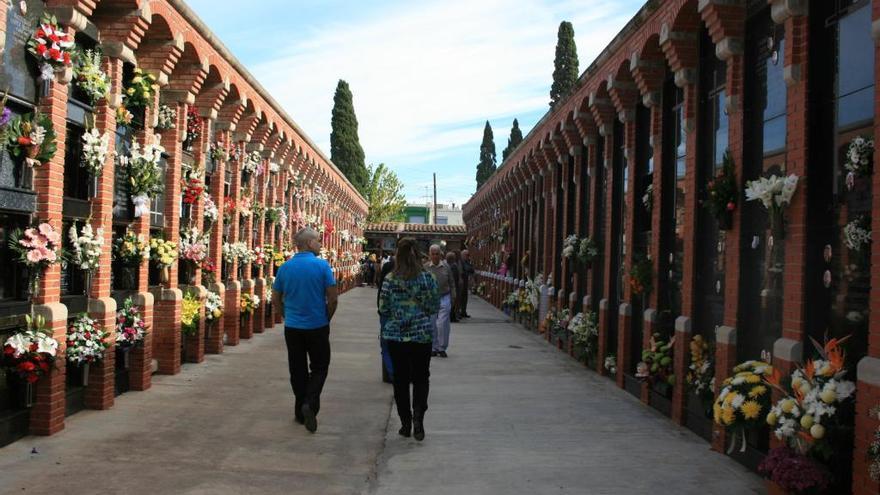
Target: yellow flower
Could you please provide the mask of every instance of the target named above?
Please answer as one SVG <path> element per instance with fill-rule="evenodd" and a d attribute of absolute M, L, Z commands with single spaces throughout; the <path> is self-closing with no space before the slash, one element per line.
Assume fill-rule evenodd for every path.
<path fill-rule="evenodd" d="M 746 382 L 752 384 L 760 383 L 761 381 L 761 377 L 753 374 L 747 377 L 746 378 Z"/>
<path fill-rule="evenodd" d="M 724 425 L 730 425 L 734 422 L 735 418 L 735 410 L 732 408 L 722 408 L 722 421 Z"/>
<path fill-rule="evenodd" d="M 761 405 L 757 402 L 753 400 L 750 400 L 743 403 L 741 410 L 744 417 L 749 420 L 757 418 L 761 411 Z"/>
<path fill-rule="evenodd" d="M 748 396 L 752 398 L 755 398 L 764 394 L 767 392 L 767 388 L 763 385 L 756 385 L 749 391 Z"/>
<path fill-rule="evenodd" d="M 126 90 L 126 94 L 130 96 L 134 95 L 135 91 L 134 88 L 129 88 Z"/>
<path fill-rule="evenodd" d="M 720 423 L 721 421 L 722 409 L 721 405 L 716 402 L 713 407 L 713 416 L 715 423 Z"/>

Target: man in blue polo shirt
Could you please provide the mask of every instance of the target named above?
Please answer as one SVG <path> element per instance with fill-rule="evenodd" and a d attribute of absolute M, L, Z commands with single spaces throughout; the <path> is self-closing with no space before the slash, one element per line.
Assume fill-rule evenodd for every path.
<path fill-rule="evenodd" d="M 300 230 L 295 237 L 298 253 L 279 268 L 273 286 L 273 304 L 280 309 L 285 325 L 285 339 L 288 351 L 290 378 L 295 398 L 295 419 L 313 433 L 317 430 L 316 417 L 320 408 L 320 395 L 328 373 L 330 359 L 329 324 L 337 307 L 338 296 L 335 278 L 328 262 L 317 257 L 322 247 L 320 233 L 307 227 Z"/>

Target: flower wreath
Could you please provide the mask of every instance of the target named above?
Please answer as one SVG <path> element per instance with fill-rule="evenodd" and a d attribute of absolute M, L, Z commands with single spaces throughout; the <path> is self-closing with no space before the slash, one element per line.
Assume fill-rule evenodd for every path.
<path fill-rule="evenodd" d="M 74 46 L 74 38 L 59 26 L 56 17 L 44 12 L 39 25 L 27 43 L 27 51 L 40 61 L 40 80 L 47 81 L 52 80 L 56 71 L 62 71 L 71 65 L 71 52 Z"/>

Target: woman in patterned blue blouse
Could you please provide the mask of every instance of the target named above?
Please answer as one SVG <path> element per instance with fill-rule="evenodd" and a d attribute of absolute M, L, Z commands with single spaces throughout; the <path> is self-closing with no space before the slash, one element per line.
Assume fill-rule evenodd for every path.
<path fill-rule="evenodd" d="M 398 433 L 405 437 L 412 435 L 420 442 L 424 437 L 423 419 L 427 406 L 433 329 L 431 316 L 439 311 L 440 302 L 436 280 L 433 275 L 423 269 L 417 244 L 413 238 L 405 238 L 398 241 L 395 268 L 383 281 L 380 294 L 379 313 L 386 321 L 381 333 L 383 339 L 387 340 L 394 370 L 393 384 L 395 401 L 402 426 Z M 412 384 L 412 410 L 410 410 L 410 384 Z"/>

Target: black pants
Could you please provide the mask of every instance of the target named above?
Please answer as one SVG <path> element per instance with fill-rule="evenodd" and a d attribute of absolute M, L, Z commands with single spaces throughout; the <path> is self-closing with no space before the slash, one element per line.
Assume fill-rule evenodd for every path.
<path fill-rule="evenodd" d="M 295 396 L 295 416 L 302 418 L 301 407 L 307 403 L 316 415 L 320 408 L 320 395 L 327 377 L 330 360 L 329 325 L 318 329 L 308 330 L 285 327 L 285 339 L 287 347 L 291 385 Z"/>
<path fill-rule="evenodd" d="M 414 414 L 418 417 L 422 417 L 428 408 L 427 401 L 429 389 L 429 371 L 432 347 L 431 343 L 417 343 L 392 341 L 388 340 L 388 346 L 393 364 L 394 374 L 393 378 L 394 396 L 398 412 L 402 421 L 410 421 Z M 410 407 L 410 384 L 412 384 L 412 411 Z"/>
<path fill-rule="evenodd" d="M 459 306 L 460 314 L 463 315 L 467 314 L 468 297 L 468 293 L 469 289 L 466 281 L 463 285 L 463 289 L 460 291 L 459 302 Z"/>

